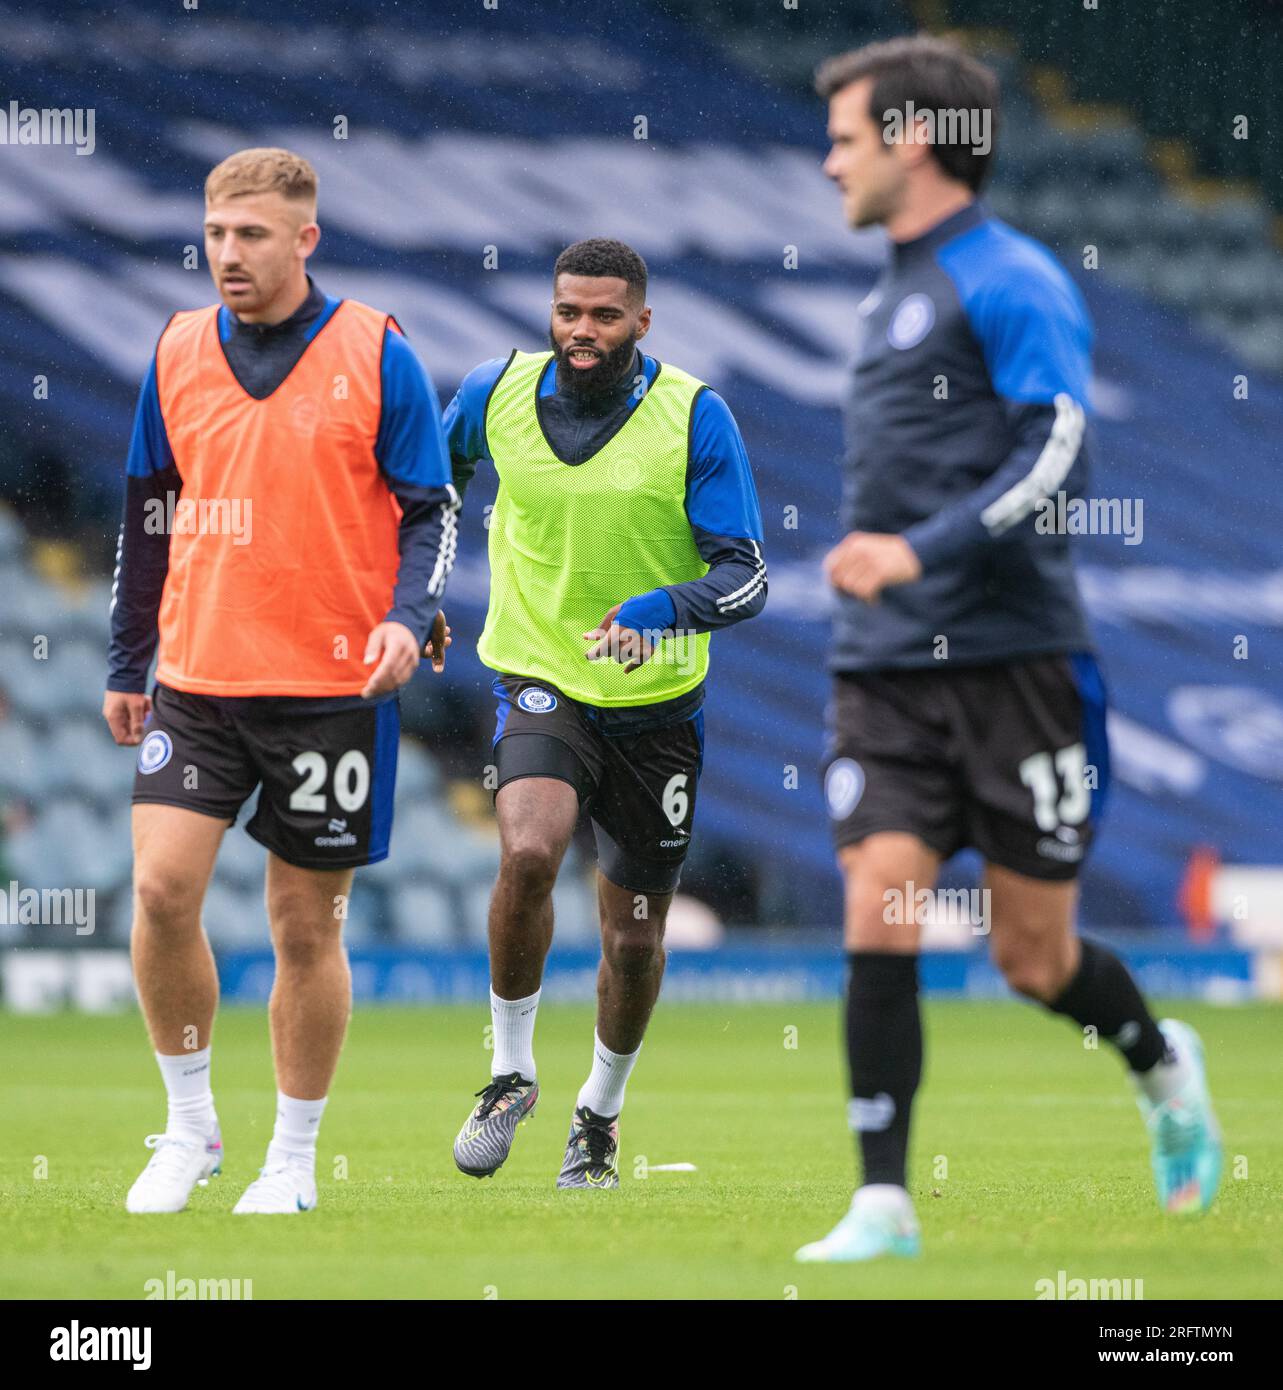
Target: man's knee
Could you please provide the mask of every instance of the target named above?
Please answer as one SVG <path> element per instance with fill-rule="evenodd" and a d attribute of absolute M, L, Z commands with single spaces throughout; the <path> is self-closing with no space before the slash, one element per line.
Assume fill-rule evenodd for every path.
<path fill-rule="evenodd" d="M 844 935 L 848 951 L 907 951 L 916 947 L 920 932 L 917 916 L 917 889 L 930 887 L 931 883 L 914 883 L 912 867 L 858 860 L 843 859 L 842 869 L 845 879 L 844 902 Z"/>
<path fill-rule="evenodd" d="M 1017 993 L 1040 1002 L 1049 1003 L 1061 994 L 1069 981 L 1071 966 L 1062 942 L 1037 934 L 1008 933 L 992 939 L 991 958 L 1011 989 Z"/>
<path fill-rule="evenodd" d="M 990 939 L 991 958 L 1015 993 L 1048 1004 L 1063 992 L 1077 967 L 1079 952 L 1073 925 L 1077 886 L 1071 882 L 1040 882 L 991 865 L 986 868 L 985 885 L 990 895 L 989 911 L 992 925 Z"/>
<path fill-rule="evenodd" d="M 898 913 L 888 910 L 888 893 L 894 893 L 895 889 L 880 882 L 866 881 L 846 894 L 844 921 L 844 937 L 847 950 L 902 951 L 917 941 L 916 925 L 911 918 L 903 920 Z"/>
<path fill-rule="evenodd" d="M 559 870 L 563 852 L 560 846 L 550 842 L 536 833 L 527 832 L 506 840 L 501 851 L 500 873 L 521 891 L 533 894 L 545 894 L 551 891 Z"/>
<path fill-rule="evenodd" d="M 342 949 L 340 936 L 336 926 L 314 922 L 310 926 L 302 924 L 293 925 L 285 929 L 275 929 L 272 936 L 274 950 L 278 964 L 293 970 L 305 971 L 316 967 Z"/>
<path fill-rule="evenodd" d="M 602 935 L 603 955 L 614 972 L 628 976 L 641 976 L 652 970 L 663 955 L 663 925 L 660 920 L 631 921 L 626 924 L 608 921 L 603 924 Z"/>
<path fill-rule="evenodd" d="M 160 928 L 199 927 L 203 888 L 203 883 L 174 864 L 141 864 L 136 866 L 134 877 L 134 895 L 136 914 L 139 920 Z"/>
<path fill-rule="evenodd" d="M 934 886 L 938 870 L 938 858 L 912 835 L 886 831 L 840 851 L 839 861 L 844 880 L 844 937 L 847 950 L 900 952 L 915 949 L 920 937 L 916 893 Z"/>
<path fill-rule="evenodd" d="M 341 947 L 341 932 L 348 894 L 329 896 L 318 885 L 291 877 L 287 880 L 270 883 L 267 895 L 267 908 L 273 945 L 279 963 L 301 970 L 313 966 Z"/>

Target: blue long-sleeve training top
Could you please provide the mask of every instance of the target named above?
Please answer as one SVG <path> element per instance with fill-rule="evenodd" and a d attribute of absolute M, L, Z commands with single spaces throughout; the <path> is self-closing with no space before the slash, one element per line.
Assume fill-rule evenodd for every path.
<path fill-rule="evenodd" d="M 923 565 L 920 581 L 884 589 L 875 605 L 839 594 L 829 665 L 837 671 L 934 666 L 945 652 L 949 663 L 973 665 L 1090 648 L 1091 643 L 1074 576 L 1068 538 L 1037 524 L 1044 499 L 1080 495 L 1087 485 L 1087 418 L 1092 326 L 1078 288 L 1048 250 L 972 203 L 911 242 L 892 244 L 889 265 L 860 308 L 859 339 L 848 405 L 841 522 L 844 530 L 901 534 Z"/>

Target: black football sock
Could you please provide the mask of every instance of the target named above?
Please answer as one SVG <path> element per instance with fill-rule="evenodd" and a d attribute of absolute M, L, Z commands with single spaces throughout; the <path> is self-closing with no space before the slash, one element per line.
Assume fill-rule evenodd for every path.
<path fill-rule="evenodd" d="M 1166 1042 L 1126 966 L 1112 951 L 1085 938 L 1081 943 L 1081 961 L 1076 974 L 1057 999 L 1048 1005 L 1051 1011 L 1068 1016 L 1082 1027 L 1092 1026 L 1118 1049 L 1133 1072 L 1144 1073 L 1168 1056 Z"/>
<path fill-rule="evenodd" d="M 851 1101 L 849 1116 L 852 1130 L 859 1136 L 864 1182 L 905 1186 L 911 1107 L 922 1071 L 923 1041 L 918 995 L 918 956 L 868 951 L 850 951 L 845 1010 Z"/>

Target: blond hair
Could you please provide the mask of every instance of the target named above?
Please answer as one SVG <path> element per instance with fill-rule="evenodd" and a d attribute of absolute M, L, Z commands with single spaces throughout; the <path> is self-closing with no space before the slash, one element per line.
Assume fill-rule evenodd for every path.
<path fill-rule="evenodd" d="M 289 200 L 309 203 L 314 215 L 318 184 L 317 174 L 308 160 L 288 150 L 272 147 L 243 149 L 229 156 L 212 169 L 205 182 L 205 200 L 211 202 L 225 198 L 276 191 Z"/>

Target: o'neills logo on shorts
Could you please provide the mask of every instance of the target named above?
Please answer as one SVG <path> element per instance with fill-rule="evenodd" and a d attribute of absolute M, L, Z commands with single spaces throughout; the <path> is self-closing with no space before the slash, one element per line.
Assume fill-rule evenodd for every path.
<path fill-rule="evenodd" d="M 357 845 L 357 837 L 351 831 L 340 835 L 320 836 L 314 837 L 314 844 L 318 847 L 328 848 L 351 847 Z"/>
<path fill-rule="evenodd" d="M 1036 849 L 1041 856 L 1067 863 L 1075 863 L 1083 859 L 1085 847 L 1082 843 L 1072 842 L 1066 843 L 1051 837 L 1042 837 L 1037 841 Z"/>

